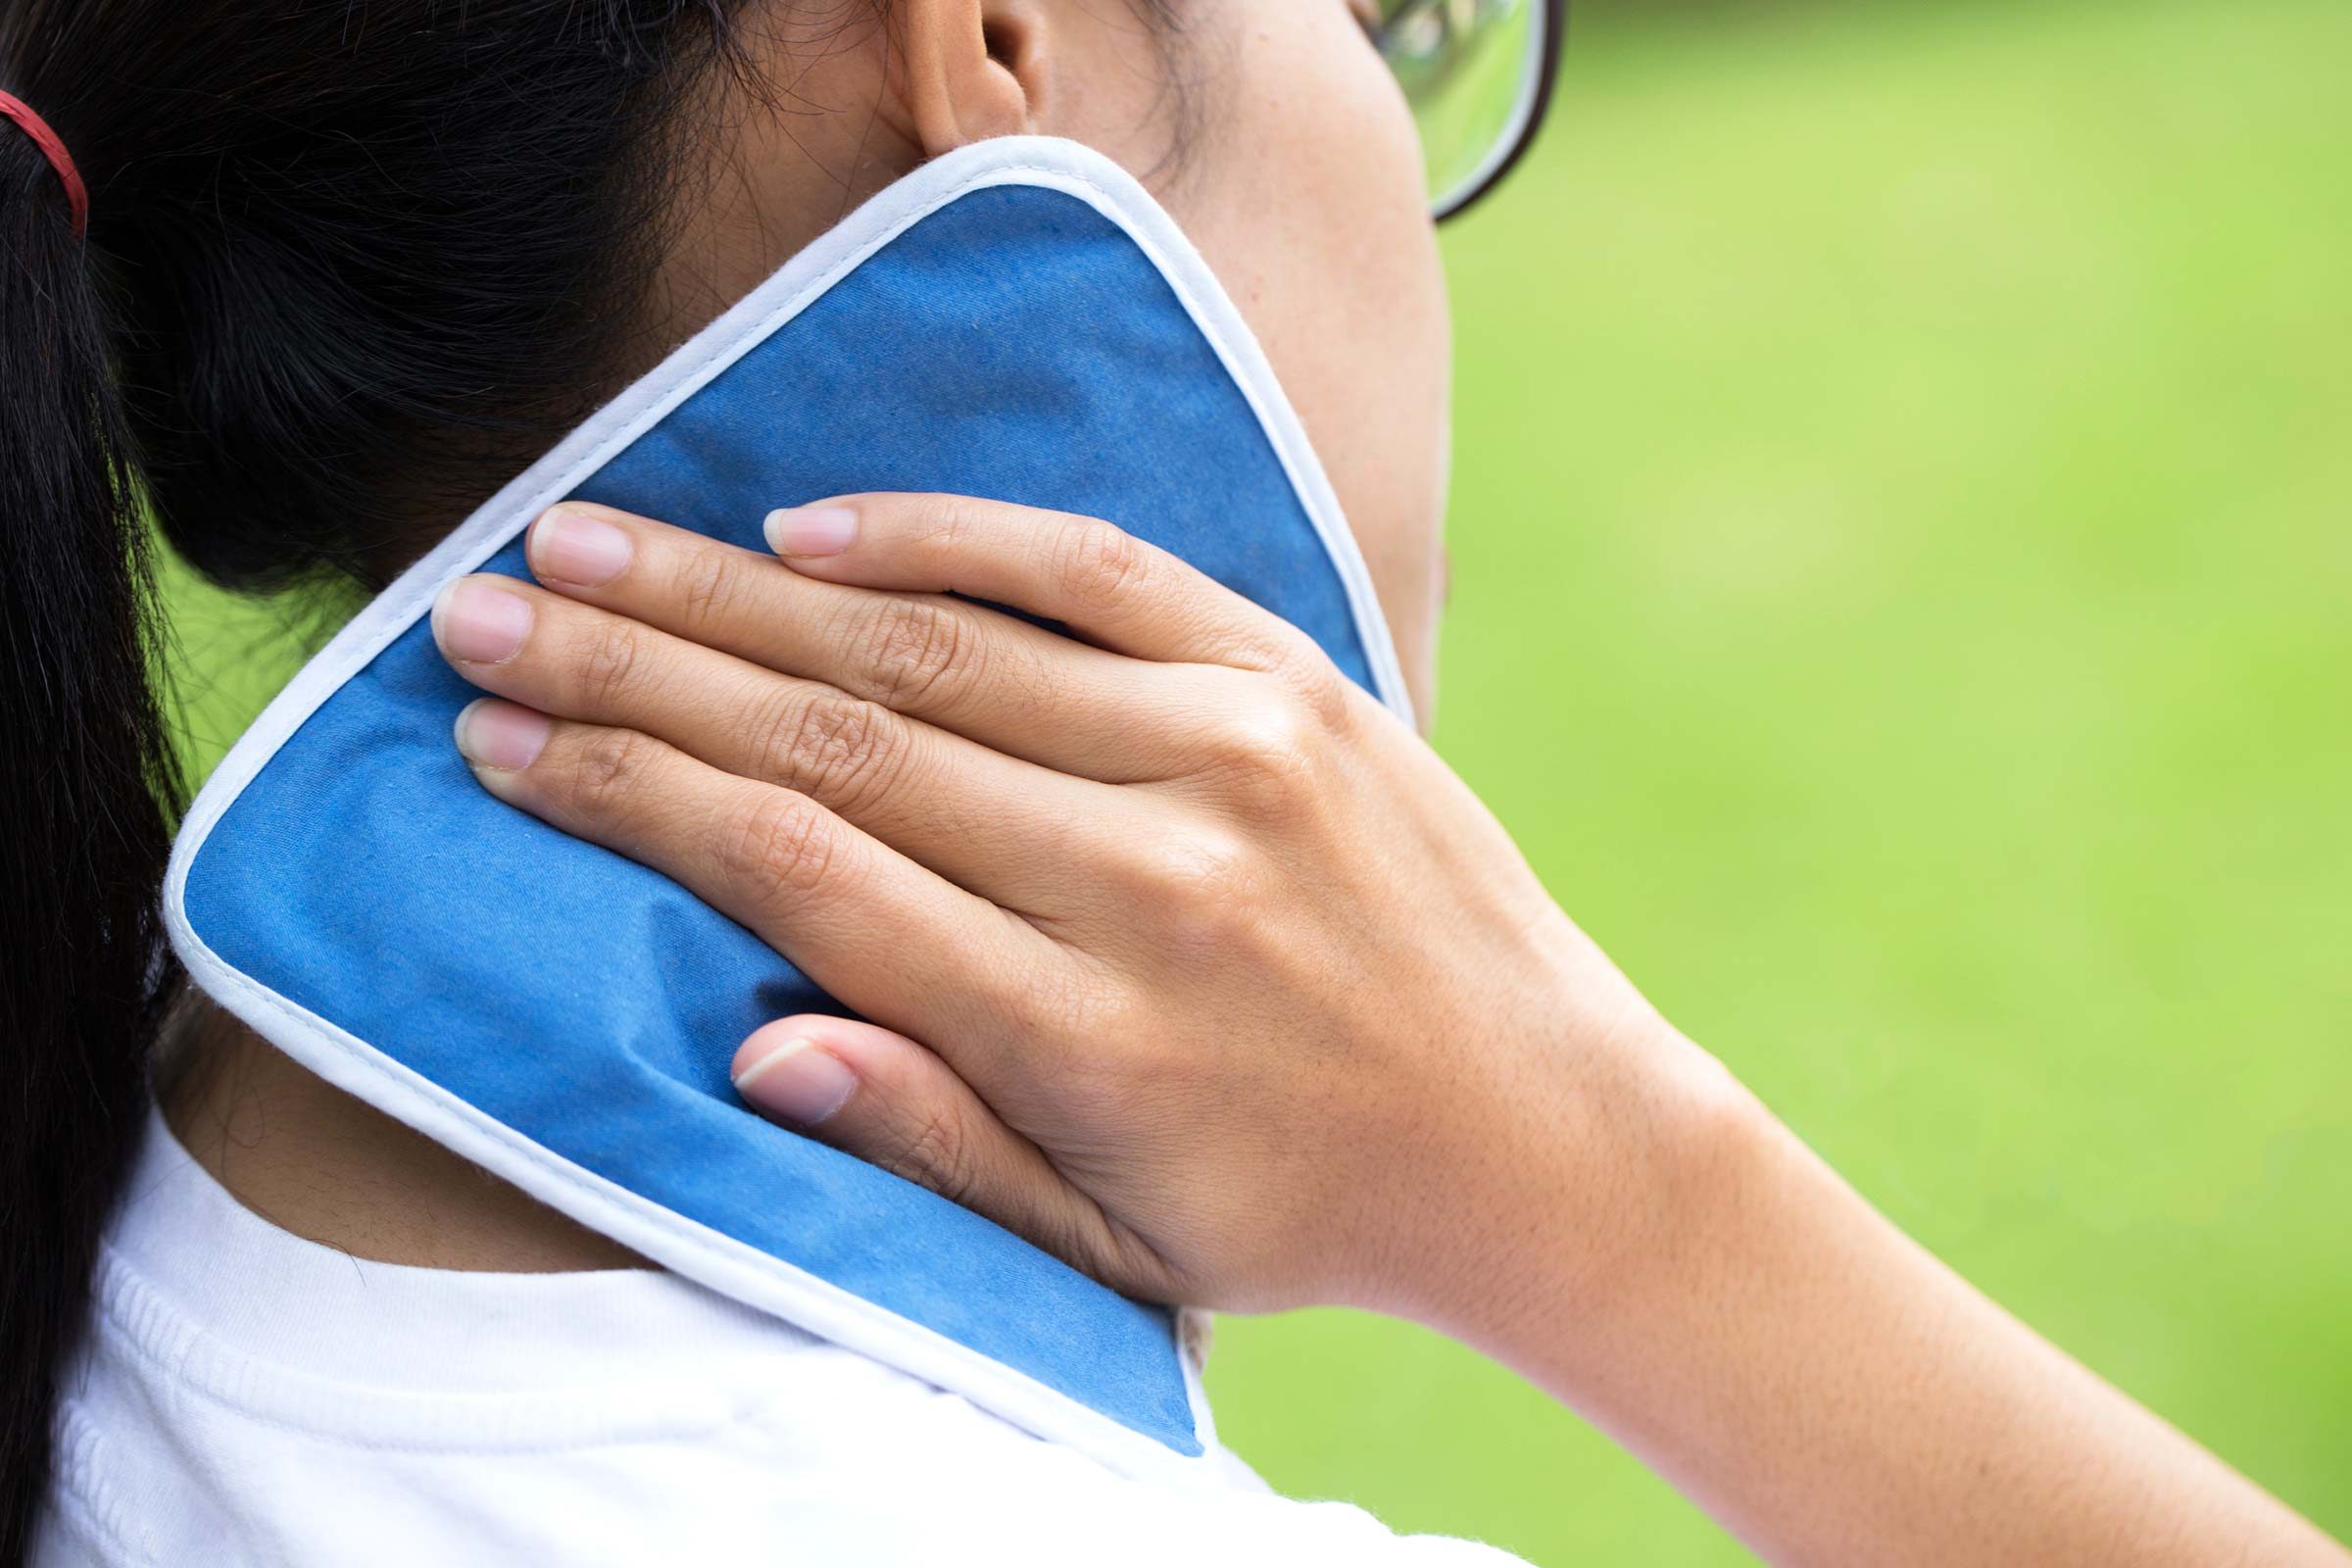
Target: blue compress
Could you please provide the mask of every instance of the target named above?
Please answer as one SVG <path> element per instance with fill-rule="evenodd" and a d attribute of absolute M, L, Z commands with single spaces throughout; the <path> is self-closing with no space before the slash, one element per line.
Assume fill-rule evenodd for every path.
<path fill-rule="evenodd" d="M 435 652 L 425 614 L 439 586 L 473 568 L 524 575 L 519 533 L 548 503 L 584 496 L 758 549 L 760 519 L 773 506 L 869 488 L 961 492 L 1102 516 L 1168 548 L 1311 632 L 1345 671 L 1403 710 L 1393 653 L 1330 488 L 1239 316 L 1162 211 L 1113 167 L 1071 144 L 1019 138 L 966 149 L 890 189 L 566 439 L 376 601 L 300 674 L 216 773 L 181 831 L 167 897 L 175 943 L 204 989 L 312 1069 L 663 1264 L 968 1396 L 1034 1431 L 1137 1469 L 1204 1451 L 1199 1390 L 1164 1310 L 1124 1299 L 968 1210 L 745 1112 L 725 1071 L 744 1035 L 775 1015 L 836 1006 L 789 962 L 663 877 L 499 804 L 470 779 L 450 742 L 452 717 L 475 694 Z"/>

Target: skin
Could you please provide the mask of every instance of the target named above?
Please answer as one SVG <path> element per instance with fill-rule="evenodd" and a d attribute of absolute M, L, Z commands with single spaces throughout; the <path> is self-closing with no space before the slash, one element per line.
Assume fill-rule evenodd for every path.
<path fill-rule="evenodd" d="M 856 496 L 771 516 L 768 557 L 594 507 L 559 507 L 531 530 L 532 585 L 480 577 L 452 584 L 433 613 L 442 652 L 483 691 L 456 735 L 484 789 L 562 827 L 657 866 L 761 936 L 871 1022 L 785 1018 L 744 1042 L 736 1081 L 755 1107 L 970 1204 L 1131 1294 L 1253 1310 L 1336 1301 L 1415 1317 L 1499 1357 L 1629 1445 L 1769 1559 L 1793 1562 L 2345 1563 L 2339 1547 L 1991 1304 L 1880 1218 L 1702 1051 L 1660 1017 L 1544 893 L 1501 828 L 1423 742 L 1343 678 L 1305 637 L 1110 524 L 954 497 Z M 1443 434 L 1429 405 L 1445 339 L 1403 115 L 1337 2 L 1253 9 L 1205 41 L 1221 129 L 1165 191 L 1259 327 L 1334 469 L 1426 698 Z M 1138 60 L 1090 6 L 941 1 L 906 8 L 902 51 L 877 58 L 885 162 L 1009 129 L 1070 126 L 1095 94 L 1063 62 Z M 734 287 L 728 237 L 762 232 L 738 213 L 701 236 L 675 297 Z M 967 601 L 1001 602 L 1072 626 L 1073 642 Z M 1150 172 L 1149 140 L 1114 152 Z"/>
<path fill-rule="evenodd" d="M 1490 1352 L 1623 1441 L 1772 1561 L 2339 1564 L 2347 1557 L 2310 1526 L 2013 1319 L 1883 1220 L 1708 1055 L 1660 1017 L 1546 896 L 1500 827 L 1432 753 L 1295 630 L 1111 524 L 957 497 L 855 496 L 770 517 L 780 562 L 624 514 L 572 504 L 538 520 L 526 547 L 538 585 L 470 577 L 444 592 L 434 625 L 445 656 L 484 691 L 456 735 L 482 785 L 503 800 L 665 872 L 770 943 L 872 1023 L 795 1016 L 756 1031 L 735 1057 L 737 1087 L 761 1111 L 966 1202 L 1131 1295 L 1253 1310 L 1340 1302 L 1415 1318 Z M 947 593 L 1014 606 L 1073 627 L 1077 644 Z"/>
<path fill-rule="evenodd" d="M 1176 56 L 1117 0 L 895 0 L 887 32 L 843 7 L 789 1 L 748 24 L 760 80 L 730 88 L 707 118 L 725 128 L 685 203 L 656 316 L 621 374 L 642 372 L 856 205 L 929 159 L 971 141 L 1014 132 L 1061 135 L 1093 145 L 1143 178 L 1185 226 L 1260 338 L 1348 510 L 1422 712 L 1430 711 L 1441 581 L 1449 331 L 1435 243 L 1420 191 L 1417 144 L 1391 77 L 1365 45 L 1359 16 L 1340 0 L 1278 6 L 1189 0 Z M 444 1268 L 528 1270 L 628 1266 L 634 1257 L 329 1086 L 197 998 L 161 1062 L 164 1110 L 182 1141 L 242 1200 L 288 1230 L 365 1257 Z"/>

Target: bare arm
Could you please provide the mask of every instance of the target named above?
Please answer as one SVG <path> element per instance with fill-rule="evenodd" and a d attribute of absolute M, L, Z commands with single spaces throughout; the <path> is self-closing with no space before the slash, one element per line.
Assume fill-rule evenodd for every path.
<path fill-rule="evenodd" d="M 1509 1252 L 1510 1290 L 1446 1304 L 1444 1321 L 1611 1433 L 1767 1559 L 1785 1563 L 2343 1565 L 2347 1554 L 2273 1498 L 2012 1317 L 1886 1221 L 1762 1107 L 1735 1091 L 1710 1103 L 1695 1100 L 1675 1124 L 1641 1229 L 1598 1275 L 1584 1268 L 1571 1239 L 1529 1240 Z"/>
<path fill-rule="evenodd" d="M 737 1087 L 762 1111 L 969 1203 L 1131 1295 L 1250 1310 L 1337 1301 L 1413 1316 L 1496 1355 L 1618 1437 L 1769 1558 L 1803 1563 L 2344 1564 L 2346 1556 L 2306 1523 L 2009 1317 L 1888 1225 L 1647 1004 L 1550 900 L 1494 819 L 1430 750 L 1345 679 L 1303 635 L 1107 523 L 947 497 L 865 496 L 770 520 L 786 564 L 595 508 L 558 509 L 531 535 L 537 588 L 478 578 L 453 585 L 434 615 L 443 652 L 495 701 L 468 710 L 458 737 L 484 788 L 553 823 L 662 869 L 767 940 L 872 1024 L 800 1016 L 760 1029 L 736 1057 Z M 1082 644 L 967 602 L 1004 602 L 1073 627 Z"/>

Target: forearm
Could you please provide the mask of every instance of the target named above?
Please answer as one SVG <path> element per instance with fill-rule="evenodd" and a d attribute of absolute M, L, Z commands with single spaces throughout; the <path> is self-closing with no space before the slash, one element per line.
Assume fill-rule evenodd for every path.
<path fill-rule="evenodd" d="M 1796 1563 L 2343 1564 L 2351 1558 L 2288 1510 L 2011 1317 L 1889 1224 L 1744 1092 L 1721 1083 L 1691 1096 L 1683 1111 L 1648 1109 L 1637 1165 L 1649 1187 L 1601 1265 L 1545 1279 L 1544 1258 L 1589 1254 L 1589 1246 L 1531 1250 L 1481 1294 L 1494 1308 L 1464 1322 L 1471 1336 L 1618 1438 L 1770 1560 Z"/>

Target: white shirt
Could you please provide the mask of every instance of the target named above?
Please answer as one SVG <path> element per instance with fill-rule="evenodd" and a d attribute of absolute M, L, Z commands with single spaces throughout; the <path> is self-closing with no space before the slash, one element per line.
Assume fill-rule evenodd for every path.
<path fill-rule="evenodd" d="M 957 1397 L 667 1273 L 477 1274 L 366 1262 L 284 1232 L 245 1208 L 189 1157 L 155 1112 L 101 1258 L 89 1343 L 65 1381 L 49 1504 L 32 1560 L 42 1568 L 522 1564 L 993 1564 L 1365 1565 L 1371 1568 L 1500 1568 L 1519 1560 L 1463 1541 L 1396 1537 L 1360 1509 L 1276 1497 L 1237 1458 L 1218 1450 L 1230 1489 L 1182 1492 L 1123 1478 L 1078 1452 L 1042 1442 Z"/>

